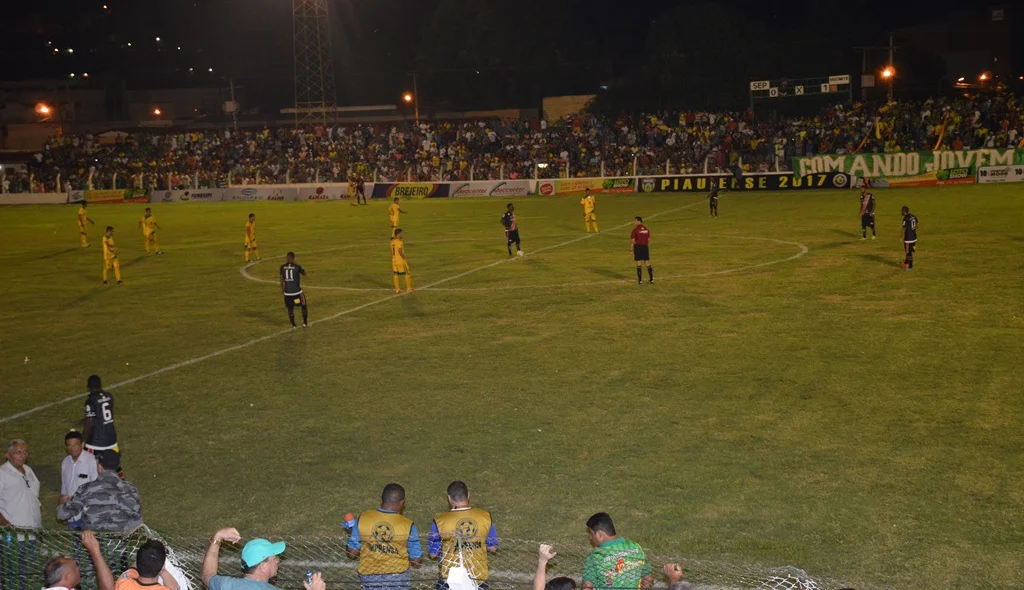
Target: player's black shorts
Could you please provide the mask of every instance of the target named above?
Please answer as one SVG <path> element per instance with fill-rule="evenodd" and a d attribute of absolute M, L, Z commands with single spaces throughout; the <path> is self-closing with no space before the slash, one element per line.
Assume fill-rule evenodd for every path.
<path fill-rule="evenodd" d="M 516 242 L 516 243 L 520 242 L 519 230 L 506 230 L 507 240 L 508 243 Z"/>
<path fill-rule="evenodd" d="M 915 252 L 916 240 L 913 242 L 904 242 L 905 250 L 906 253 L 911 255 Z"/>
<path fill-rule="evenodd" d="M 861 218 L 862 228 L 873 227 L 874 225 L 874 217 L 869 214 L 864 214 Z"/>
<path fill-rule="evenodd" d="M 634 257 L 634 261 L 650 261 L 649 250 L 649 246 L 645 245 L 634 245 L 633 249 Z"/>
<path fill-rule="evenodd" d="M 294 309 L 295 305 L 305 306 L 306 302 L 304 294 L 301 293 L 296 295 L 284 295 L 284 302 L 287 309 L 290 310 Z"/>

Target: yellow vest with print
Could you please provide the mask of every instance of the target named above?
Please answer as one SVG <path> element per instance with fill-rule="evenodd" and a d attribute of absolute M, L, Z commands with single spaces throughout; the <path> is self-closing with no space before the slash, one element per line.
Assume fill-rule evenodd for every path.
<path fill-rule="evenodd" d="M 492 519 L 490 513 L 482 509 L 470 508 L 459 510 L 452 510 L 438 515 L 434 518 L 441 541 L 441 553 L 439 566 L 441 579 L 446 579 L 450 568 L 459 565 L 459 553 L 461 549 L 463 563 L 471 578 L 478 582 L 487 579 L 489 574 L 486 540 L 492 525 Z"/>
<path fill-rule="evenodd" d="M 361 513 L 358 519 L 358 533 L 362 544 L 357 572 L 362 575 L 385 574 L 404 573 L 409 567 L 409 557 L 407 543 L 413 523 L 409 518 L 397 513 L 388 513 L 377 510 L 371 510 Z"/>

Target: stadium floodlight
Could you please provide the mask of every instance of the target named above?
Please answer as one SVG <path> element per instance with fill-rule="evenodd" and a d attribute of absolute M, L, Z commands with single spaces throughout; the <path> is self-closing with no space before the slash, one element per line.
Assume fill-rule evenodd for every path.
<path fill-rule="evenodd" d="M 41 115 L 49 115 L 51 112 L 51 107 L 50 107 L 44 103 L 38 103 L 35 108 L 36 112 Z"/>
<path fill-rule="evenodd" d="M 411 104 L 413 101 L 414 97 L 412 93 L 407 91 L 403 93 L 402 98 L 403 102 L 407 104 Z"/>
<path fill-rule="evenodd" d="M 883 69 L 881 73 L 882 77 L 886 79 L 892 79 L 895 75 L 895 70 L 892 66 L 888 66 Z"/>
<path fill-rule="evenodd" d="M 979 75 L 979 80 L 983 82 L 989 79 L 989 76 L 987 72 L 984 72 Z"/>
<path fill-rule="evenodd" d="M 154 116 L 159 118 L 162 114 L 162 110 L 158 107 L 155 107 L 152 112 Z"/>

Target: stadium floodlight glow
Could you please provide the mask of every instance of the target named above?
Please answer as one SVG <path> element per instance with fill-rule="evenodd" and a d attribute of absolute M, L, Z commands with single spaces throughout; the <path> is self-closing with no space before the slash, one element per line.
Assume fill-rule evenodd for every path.
<path fill-rule="evenodd" d="M 407 91 L 405 92 L 404 92 L 402 96 L 402 100 L 407 104 L 411 104 L 413 101 L 414 97 L 412 93 Z"/>
<path fill-rule="evenodd" d="M 155 41 L 159 43 L 160 41 L 161 43 L 161 37 L 157 36 L 156 38 L 155 36 Z"/>
<path fill-rule="evenodd" d="M 965 77 L 962 76 L 958 78 L 957 82 L 963 82 L 965 81 Z"/>
<path fill-rule="evenodd" d="M 36 112 L 41 115 L 49 115 L 51 112 L 51 107 L 50 107 L 44 103 L 38 103 L 35 108 Z"/>
<path fill-rule="evenodd" d="M 881 73 L 882 77 L 886 79 L 890 79 L 894 77 L 896 73 L 895 69 L 891 66 L 886 66 Z"/>
<path fill-rule="evenodd" d="M 987 72 L 984 72 L 979 75 L 979 80 L 981 81 L 985 81 L 989 79 L 989 76 Z"/>
<path fill-rule="evenodd" d="M 162 115 L 162 111 L 159 107 L 155 107 L 152 112 L 152 113 L 155 117 L 159 117 Z"/>

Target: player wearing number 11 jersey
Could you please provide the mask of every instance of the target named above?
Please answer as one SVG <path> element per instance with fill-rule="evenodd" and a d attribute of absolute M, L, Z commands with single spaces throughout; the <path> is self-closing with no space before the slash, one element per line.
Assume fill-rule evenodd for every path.
<path fill-rule="evenodd" d="M 303 327 L 308 329 L 308 306 L 300 282 L 302 276 L 306 275 L 306 271 L 300 266 L 295 263 L 295 256 L 294 252 L 287 252 L 286 263 L 280 267 L 280 280 L 284 301 L 292 328 L 296 327 L 294 312 L 295 305 L 301 305 Z"/>

